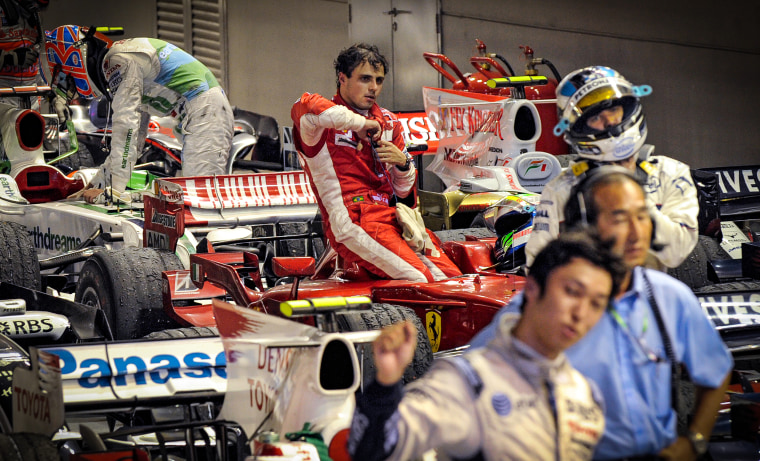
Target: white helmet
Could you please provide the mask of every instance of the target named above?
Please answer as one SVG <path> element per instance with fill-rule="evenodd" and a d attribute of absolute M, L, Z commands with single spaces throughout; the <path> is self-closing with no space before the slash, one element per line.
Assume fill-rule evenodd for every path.
<path fill-rule="evenodd" d="M 560 120 L 553 130 L 556 136 L 564 135 L 565 141 L 572 146 L 576 153 L 581 157 L 602 162 L 613 162 L 626 159 L 637 153 L 645 142 L 647 131 L 646 123 L 639 97 L 651 94 L 652 89 L 649 85 L 634 86 L 615 70 L 602 66 L 593 66 L 573 71 L 561 80 L 556 90 L 558 114 Z M 619 124 L 599 130 L 589 127 L 587 121 L 604 110 L 622 105 L 623 111 L 622 120 Z"/>

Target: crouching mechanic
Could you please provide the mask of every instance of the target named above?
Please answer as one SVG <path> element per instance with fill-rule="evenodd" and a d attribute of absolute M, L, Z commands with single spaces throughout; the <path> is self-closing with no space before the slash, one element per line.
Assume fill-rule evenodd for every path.
<path fill-rule="evenodd" d="M 233 135 L 233 112 L 224 92 L 210 70 L 189 54 L 172 44 L 154 38 L 136 38 L 112 42 L 108 38 L 85 27 L 67 25 L 59 27 L 48 34 L 46 45 L 48 81 L 54 83 L 62 79 L 61 73 L 74 79 L 77 91 L 82 98 L 90 99 L 104 94 L 111 102 L 113 116 L 110 154 L 83 194 L 87 201 L 94 202 L 107 186 L 116 200 L 130 201 L 124 194 L 134 166 L 142 150 L 146 134 L 150 114 L 163 116 L 172 115 L 178 121 L 174 132 L 182 142 L 182 176 L 224 174 Z"/>
<path fill-rule="evenodd" d="M 689 460 L 705 453 L 710 435 L 729 380 L 732 364 L 731 355 L 693 293 L 686 285 L 664 273 L 643 267 L 652 238 L 652 219 L 642 186 L 630 170 L 616 166 L 598 167 L 573 189 L 565 209 L 565 225 L 569 230 L 574 227 L 596 232 L 604 239 L 614 238 L 614 252 L 623 257 L 627 270 L 621 288 L 609 310 L 587 335 L 567 350 L 567 357 L 575 368 L 599 386 L 604 397 L 606 429 L 593 457 L 600 460 L 651 459 Z M 681 434 L 677 433 L 678 415 L 674 409 L 672 372 L 684 366 L 697 389 L 693 417 Z M 491 323 L 471 340 L 472 349 L 484 346 L 500 334 L 501 317 L 514 315 L 518 310 L 511 304 L 500 310 Z"/>
<path fill-rule="evenodd" d="M 439 459 L 589 460 L 604 428 L 603 407 L 598 390 L 570 365 L 563 352 L 586 334 L 603 315 L 625 272 L 622 260 L 610 252 L 609 245 L 587 234 L 568 232 L 551 242 L 539 253 L 521 294 L 515 297 L 510 305 L 523 313 L 501 316 L 493 338 L 485 347 L 454 358 L 437 360 L 427 374 L 402 390 L 400 380 L 405 368 L 413 357 L 417 336 L 411 323 L 399 323 L 385 329 L 373 344 L 376 378 L 357 398 L 357 406 L 347 446 L 355 460 L 415 460 L 428 450 L 437 448 Z"/>
<path fill-rule="evenodd" d="M 331 245 L 348 265 L 354 263 L 377 277 L 425 282 L 461 275 L 460 271 L 438 246 L 438 239 L 420 223 L 416 230 L 423 235 L 424 246 L 413 249 L 402 236 L 402 229 L 397 218 L 396 200 L 413 194 L 417 171 L 406 148 L 401 124 L 393 113 L 377 105 L 376 100 L 380 94 L 388 67 L 387 61 L 375 46 L 359 43 L 343 50 L 334 62 L 337 79 L 337 92 L 330 101 L 317 94 L 306 93 L 292 106 L 291 115 L 294 125 L 294 139 L 304 169 L 310 178 L 324 222 L 324 231 Z"/>
<path fill-rule="evenodd" d="M 634 86 L 615 70 L 599 65 L 570 72 L 559 84 L 556 91 L 558 112 L 560 121 L 555 130 L 556 135 L 562 135 L 580 159 L 548 183 L 542 191 L 533 229 L 526 247 L 526 264 L 529 268 L 535 256 L 546 243 L 558 235 L 564 217 L 564 207 L 572 187 L 583 179 L 589 170 L 604 164 L 616 164 L 627 168 L 643 178 L 648 208 L 656 229 L 657 241 L 652 250 L 653 255 L 658 260 L 647 263 L 651 267 L 675 267 L 681 264 L 695 247 L 698 239 L 698 198 L 688 165 L 668 157 L 651 155 L 655 147 L 645 144 L 647 129 L 640 98 L 652 92 L 649 86 Z"/>

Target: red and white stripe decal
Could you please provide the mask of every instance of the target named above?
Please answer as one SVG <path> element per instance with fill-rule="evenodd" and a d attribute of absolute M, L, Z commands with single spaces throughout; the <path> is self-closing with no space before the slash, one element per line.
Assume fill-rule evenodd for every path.
<path fill-rule="evenodd" d="M 302 170 L 294 172 L 269 173 L 217 176 L 218 186 L 218 194 L 215 186 L 214 177 L 178 178 L 165 179 L 182 186 L 184 202 L 187 207 L 205 209 L 259 207 L 264 206 L 283 206 L 305 204 L 316 204 L 316 199 L 306 175 Z"/>

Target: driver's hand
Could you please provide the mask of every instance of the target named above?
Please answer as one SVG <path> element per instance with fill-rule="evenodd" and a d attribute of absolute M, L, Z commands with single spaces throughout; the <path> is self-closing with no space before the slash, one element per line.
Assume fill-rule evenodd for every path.
<path fill-rule="evenodd" d="M 361 140 L 365 140 L 371 136 L 372 140 L 376 141 L 379 140 L 382 134 L 382 128 L 379 122 L 369 119 L 365 119 L 364 126 L 358 131 L 358 135 Z"/>
<path fill-rule="evenodd" d="M 66 98 L 60 95 L 56 94 L 52 102 L 53 109 L 59 118 L 59 122 L 62 123 L 70 118 L 70 109 L 67 102 Z"/>
<path fill-rule="evenodd" d="M 378 158 L 381 162 L 393 165 L 402 166 L 406 164 L 406 156 L 396 145 L 391 142 L 383 140 L 379 140 L 376 149 L 378 156 Z"/>
<path fill-rule="evenodd" d="M 28 48 L 22 48 L 19 52 L 19 63 L 22 68 L 27 68 L 32 66 L 38 61 L 39 57 L 39 50 L 35 47 L 30 47 Z"/>
<path fill-rule="evenodd" d="M 74 193 L 67 196 L 67 199 L 77 199 L 82 198 L 84 194 L 87 190 L 92 188 L 92 185 L 88 184 L 82 189 Z"/>
<path fill-rule="evenodd" d="M 86 202 L 93 204 L 98 202 L 104 191 L 103 189 L 91 188 L 84 191 L 83 196 Z"/>

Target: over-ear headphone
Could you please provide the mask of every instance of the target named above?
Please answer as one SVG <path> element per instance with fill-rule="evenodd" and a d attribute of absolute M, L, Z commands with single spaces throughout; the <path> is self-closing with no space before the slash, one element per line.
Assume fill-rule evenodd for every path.
<path fill-rule="evenodd" d="M 592 165 L 592 167 L 583 173 L 582 179 L 572 188 L 567 203 L 565 204 L 563 229 L 570 229 L 577 226 L 587 227 L 596 222 L 596 210 L 593 204 L 592 192 L 595 185 L 603 179 L 608 177 L 613 174 L 618 174 L 626 176 L 641 187 L 644 194 L 642 181 L 635 173 L 626 168 L 615 165 Z"/>
<path fill-rule="evenodd" d="M 586 175 L 572 189 L 564 210 L 565 219 L 561 226 L 562 231 L 576 227 L 586 228 L 596 222 L 596 207 L 594 206 L 592 192 L 597 183 L 613 174 L 624 175 L 640 186 L 645 197 L 646 193 L 641 176 L 624 167 L 613 165 L 600 165 L 592 168 L 582 174 Z M 652 230 L 650 248 L 655 251 L 660 251 L 664 245 L 655 243 L 656 229 L 655 222 L 652 218 Z"/>

